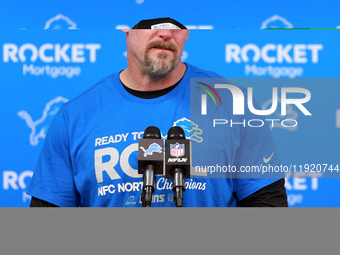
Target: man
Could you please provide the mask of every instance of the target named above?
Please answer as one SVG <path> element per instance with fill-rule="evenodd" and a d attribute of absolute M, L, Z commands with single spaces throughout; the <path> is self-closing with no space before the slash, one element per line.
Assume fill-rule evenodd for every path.
<path fill-rule="evenodd" d="M 110 206 L 117 207 L 128 206 L 133 207 L 142 206 L 140 198 L 143 181 L 137 170 L 137 160 L 138 140 L 147 126 L 157 126 L 164 135 L 173 126 L 183 122 L 190 125 L 190 78 L 219 78 L 217 74 L 199 69 L 181 61 L 181 55 L 190 32 L 180 23 L 170 18 L 162 18 L 141 21 L 131 29 L 121 30 L 126 34 L 128 67 L 102 80 L 74 99 L 64 104 L 51 124 L 28 191 L 32 198 L 31 206 L 87 206 L 102 207 Z M 183 206 L 191 207 L 244 206 L 287 206 L 287 198 L 283 178 L 211 178 L 200 177 L 187 179 L 184 197 Z M 222 132 L 218 139 L 212 134 L 204 140 L 222 139 L 222 145 L 212 147 L 200 157 L 196 157 L 198 162 L 220 160 L 225 164 L 241 166 L 242 165 L 260 164 L 264 153 L 274 153 L 270 156 L 271 164 L 280 164 L 269 128 L 252 130 L 236 128 L 231 132 Z M 174 206 L 172 184 L 164 175 L 158 175 L 152 206 Z"/>

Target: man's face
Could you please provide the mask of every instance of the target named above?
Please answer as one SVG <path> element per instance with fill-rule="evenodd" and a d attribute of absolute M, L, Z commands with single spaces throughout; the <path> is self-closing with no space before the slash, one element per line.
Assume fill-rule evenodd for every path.
<path fill-rule="evenodd" d="M 144 65 L 152 74 L 161 75 L 165 75 L 171 72 L 181 61 L 181 57 L 185 43 L 188 38 L 189 31 L 182 29 L 166 30 L 143 29 L 132 29 L 128 31 L 127 42 L 127 46 L 128 56 L 130 53 L 130 61 L 136 61 Z"/>

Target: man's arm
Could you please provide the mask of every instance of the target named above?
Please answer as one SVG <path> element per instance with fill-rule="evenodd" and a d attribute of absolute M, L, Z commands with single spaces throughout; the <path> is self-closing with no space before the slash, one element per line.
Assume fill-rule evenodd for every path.
<path fill-rule="evenodd" d="M 63 105 L 54 118 L 50 125 L 40 154 L 29 186 L 27 190 L 27 194 L 40 199 L 65 207 L 76 207 L 80 205 L 80 195 L 76 189 L 73 177 L 73 172 L 70 151 L 70 147 L 69 132 L 64 111 L 63 112 Z"/>
<path fill-rule="evenodd" d="M 58 206 L 43 200 L 39 199 L 35 197 L 32 197 L 30 205 L 30 207 L 60 207 Z"/>
<path fill-rule="evenodd" d="M 281 179 L 259 190 L 247 197 L 240 201 L 240 206 L 243 207 L 288 207 L 287 197 L 286 192 L 286 190 L 284 186 L 285 180 L 284 178 Z"/>

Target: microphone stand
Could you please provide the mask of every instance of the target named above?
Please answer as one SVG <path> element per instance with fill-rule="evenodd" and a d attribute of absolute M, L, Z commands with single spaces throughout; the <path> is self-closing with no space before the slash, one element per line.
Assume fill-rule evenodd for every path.
<path fill-rule="evenodd" d="M 182 207 L 183 203 L 183 191 L 185 191 L 185 181 L 182 169 L 178 168 L 175 168 L 172 172 L 172 176 L 173 184 L 174 198 L 176 206 L 177 207 Z"/>
<path fill-rule="evenodd" d="M 153 165 L 150 164 L 145 167 L 145 171 L 143 175 L 143 188 L 141 196 L 142 203 L 143 207 L 151 207 L 152 197 L 152 193 L 156 192 L 155 191 L 155 186 L 156 178 Z"/>

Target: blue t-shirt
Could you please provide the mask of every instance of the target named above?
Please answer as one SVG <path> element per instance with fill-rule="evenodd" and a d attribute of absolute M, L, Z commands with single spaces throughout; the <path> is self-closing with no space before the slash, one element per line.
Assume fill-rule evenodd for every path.
<path fill-rule="evenodd" d="M 238 170 L 242 166 L 279 165 L 280 163 L 269 127 L 253 128 L 239 124 L 232 127 L 224 125 L 211 126 L 214 118 L 228 120 L 234 117 L 231 110 L 232 102 L 230 93 L 220 93 L 223 106 L 209 109 L 212 114 L 201 117 L 192 97 L 196 93 L 203 90 L 192 89 L 190 99 L 190 78 L 216 78 L 221 77 L 213 72 L 204 71 L 186 63 L 187 68 L 184 76 L 178 85 L 167 94 L 153 99 L 144 99 L 132 95 L 125 90 L 120 80 L 118 72 L 102 80 L 74 99 L 64 104 L 56 115 L 50 126 L 27 193 L 32 196 L 59 206 L 75 207 L 79 206 L 94 207 L 142 207 L 140 198 L 143 182 L 142 175 L 138 174 L 138 139 L 142 138 L 144 130 L 149 126 L 155 126 L 159 128 L 164 139 L 171 126 L 181 126 L 192 143 L 192 165 L 191 178 L 186 179 L 183 207 L 206 207 L 237 206 L 239 201 L 280 178 L 260 178 L 250 175 L 246 178 L 234 172 L 217 172 L 224 167 L 236 166 Z M 175 207 L 171 179 L 166 179 L 164 175 L 156 175 L 156 190 L 153 194 L 152 207 Z M 271 159 L 267 164 L 263 162 L 263 157 Z M 234 121 L 242 122 L 239 116 Z M 213 166 L 216 173 L 211 174 Z"/>

